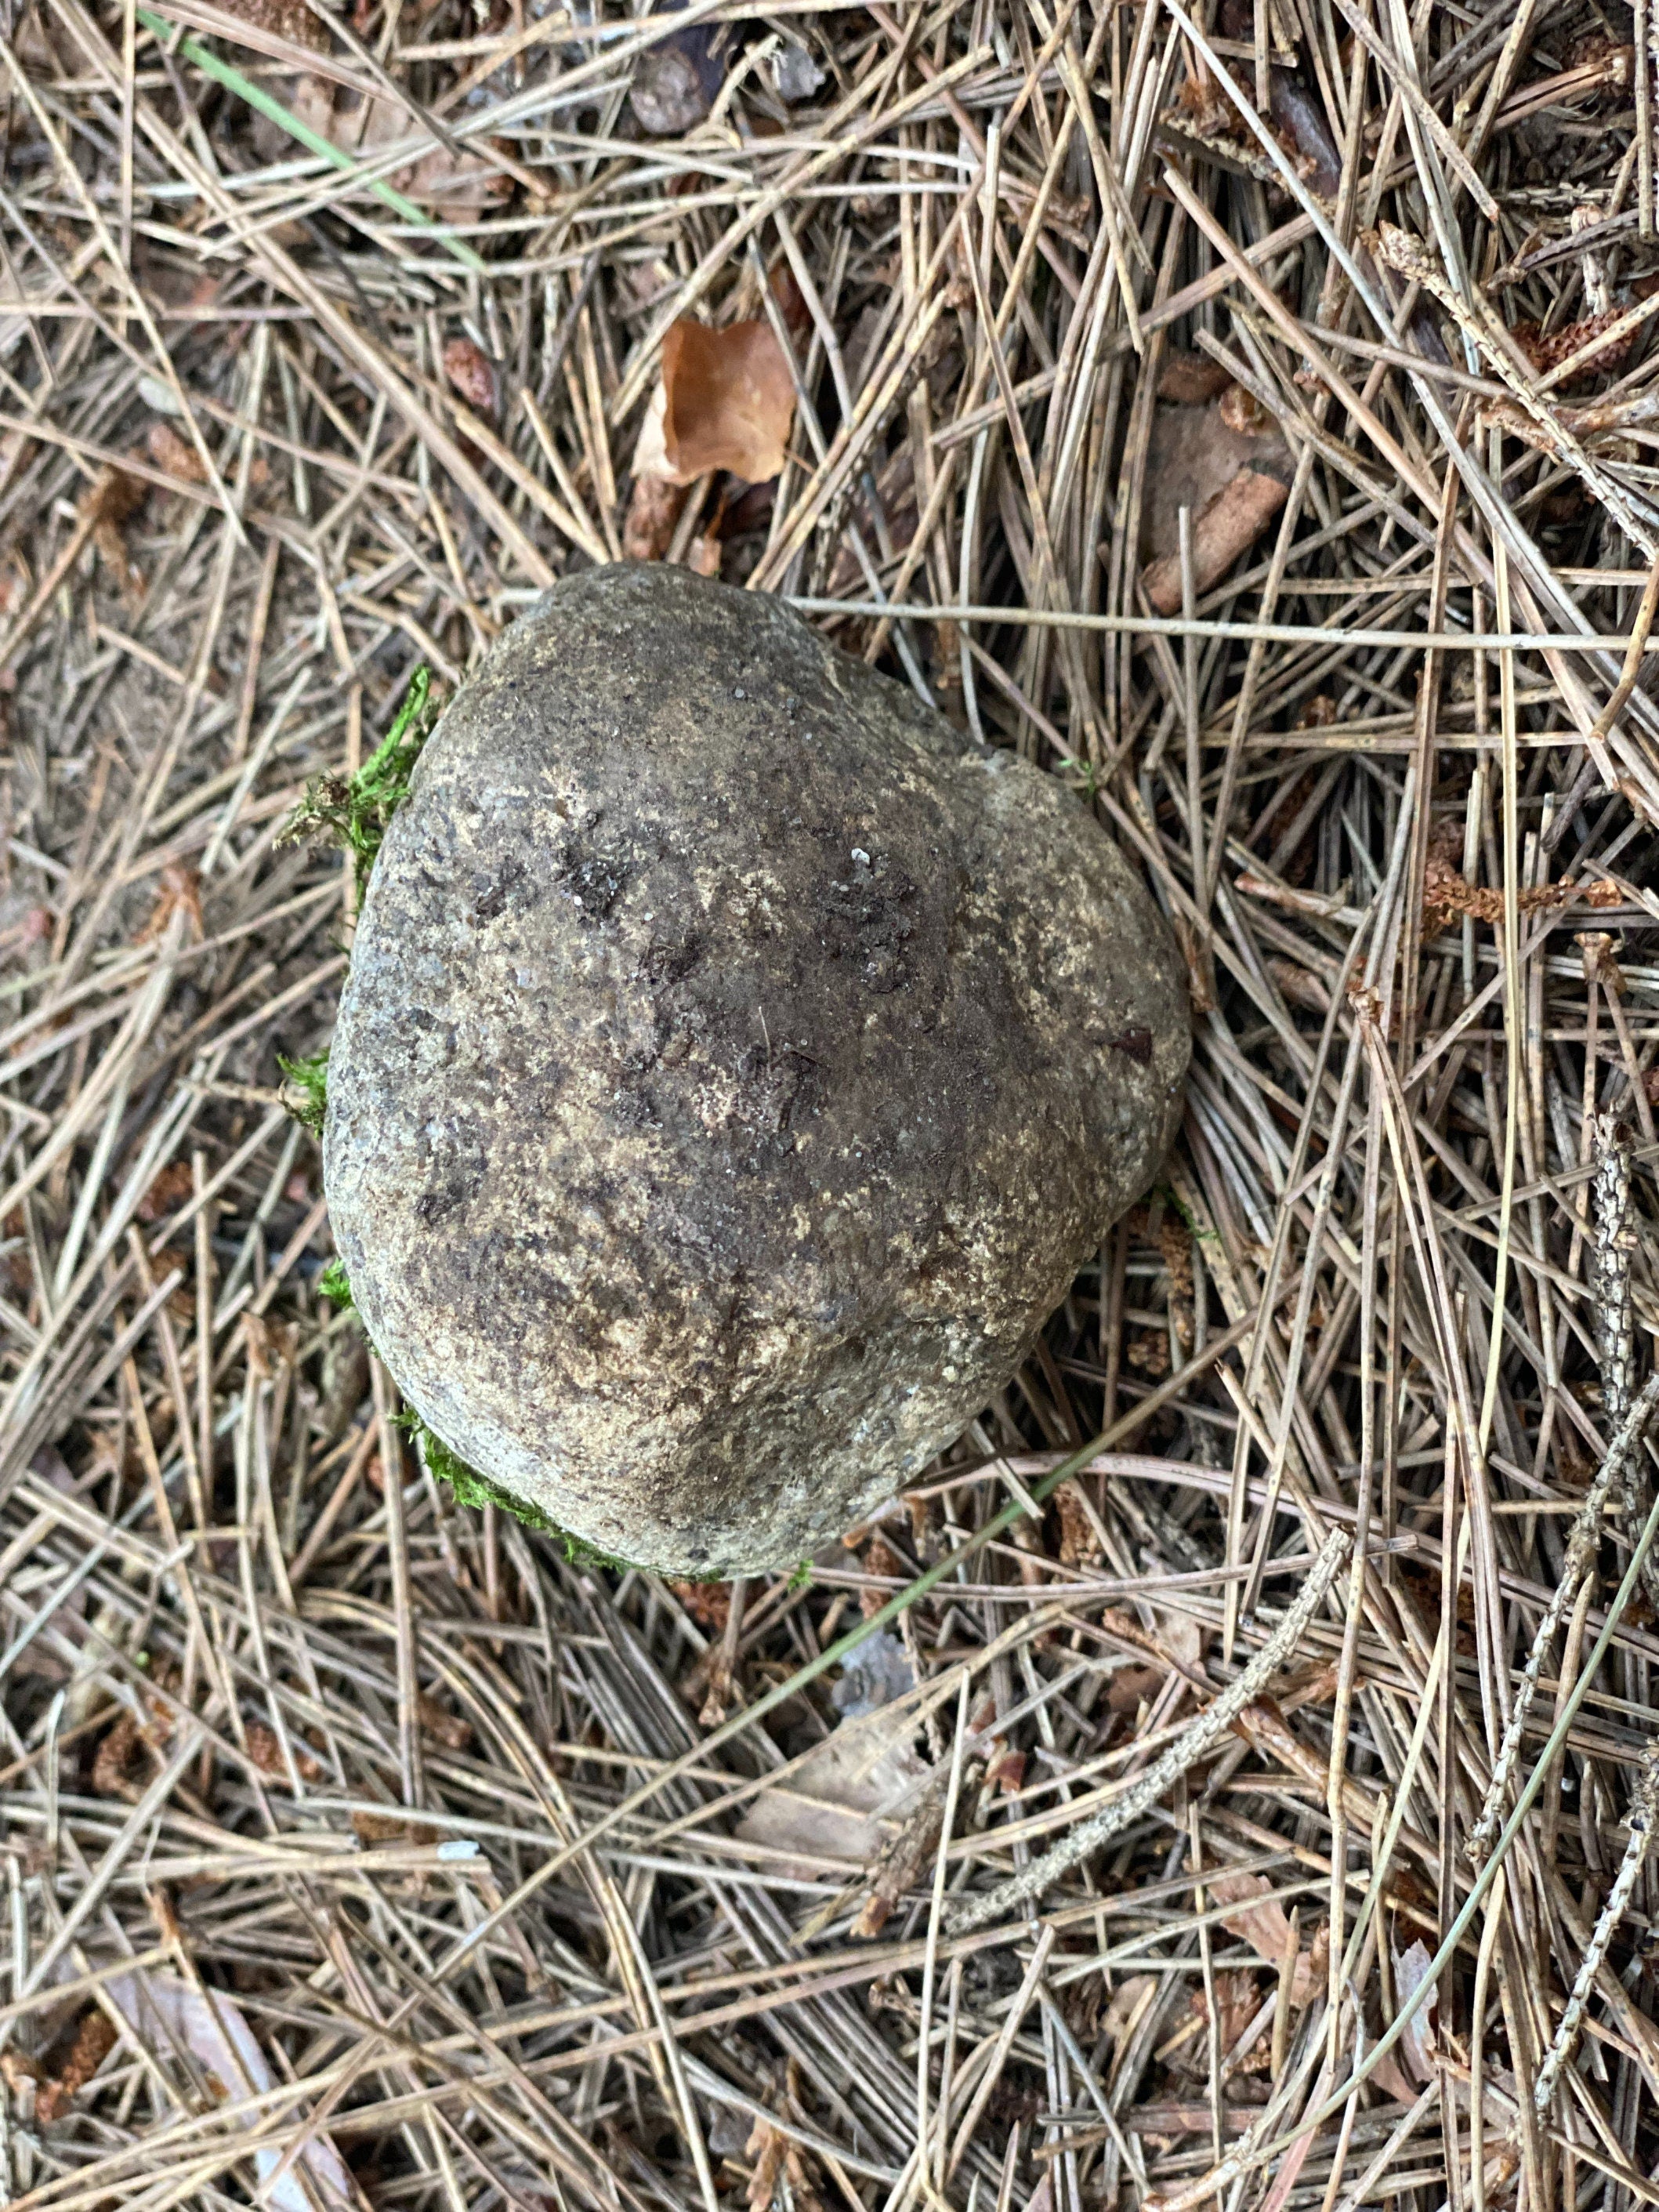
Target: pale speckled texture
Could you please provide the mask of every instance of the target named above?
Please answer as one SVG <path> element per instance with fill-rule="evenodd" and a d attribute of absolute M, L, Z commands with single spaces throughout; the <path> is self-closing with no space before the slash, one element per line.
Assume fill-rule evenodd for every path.
<path fill-rule="evenodd" d="M 1175 1131 L 1190 1041 L 1184 981 L 1162 918 L 1109 840 L 1062 787 L 1006 754 L 981 755 L 900 687 L 832 649 L 781 605 L 659 565 L 620 565 L 568 580 L 503 636 L 443 716 L 377 861 L 357 933 L 330 1066 L 325 1172 L 334 1229 L 366 1326 L 410 1401 L 461 1458 L 600 1549 L 663 1570 L 726 1574 L 793 1562 L 865 1515 L 947 1443 L 1002 1383 L 1108 1226 L 1152 1179 Z"/>

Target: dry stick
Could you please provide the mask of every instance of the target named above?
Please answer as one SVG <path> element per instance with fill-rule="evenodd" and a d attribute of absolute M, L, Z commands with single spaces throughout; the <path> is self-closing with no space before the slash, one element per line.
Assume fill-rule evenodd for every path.
<path fill-rule="evenodd" d="M 1351 1547 L 1347 1532 L 1337 1529 L 1328 1537 L 1299 1594 L 1268 1639 L 1229 1687 L 1206 1708 L 1186 1733 L 1122 1796 L 1078 1826 L 1060 1842 L 996 1889 L 969 1899 L 954 1910 L 950 1924 L 952 1934 L 967 1931 L 1004 1916 L 1042 1894 L 1071 1869 L 1146 1811 L 1221 1738 L 1240 1712 L 1258 1696 L 1293 1650 L 1329 1590 Z"/>
<path fill-rule="evenodd" d="M 1480 1814 L 1468 1840 L 1468 1855 L 1477 1867 L 1483 1863 L 1498 1826 L 1502 1803 L 1514 1771 L 1531 1704 L 1534 1698 L 1546 1656 L 1601 1539 L 1601 1516 L 1615 1485 L 1620 1484 L 1634 1460 L 1659 1402 L 1659 1372 L 1655 1373 L 1626 1413 L 1566 1537 L 1562 1577 L 1540 1621 L 1515 1697 Z"/>

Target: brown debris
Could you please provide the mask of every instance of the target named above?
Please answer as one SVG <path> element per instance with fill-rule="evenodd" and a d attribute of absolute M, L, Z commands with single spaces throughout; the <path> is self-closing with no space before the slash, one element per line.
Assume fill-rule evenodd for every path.
<path fill-rule="evenodd" d="M 61 2116 L 73 2098 L 92 2081 L 119 2038 L 113 2024 L 101 2010 L 93 2008 L 82 2015 L 70 2054 L 57 2075 L 43 2081 L 36 2091 L 34 2106 L 36 2120 L 48 2126 Z"/>
<path fill-rule="evenodd" d="M 471 409 L 486 416 L 494 416 L 498 404 L 498 380 L 495 368 L 481 349 L 470 338 L 458 336 L 446 343 L 442 357 L 445 374 L 451 385 Z"/>
<path fill-rule="evenodd" d="M 1194 515 L 1192 534 L 1194 588 L 1199 593 L 1211 589 L 1255 542 L 1284 507 L 1288 495 L 1288 482 L 1271 466 L 1253 465 L 1242 469 Z M 1148 605 L 1155 613 L 1168 615 L 1180 611 L 1183 586 L 1179 553 L 1166 555 L 1143 571 L 1140 582 Z"/>

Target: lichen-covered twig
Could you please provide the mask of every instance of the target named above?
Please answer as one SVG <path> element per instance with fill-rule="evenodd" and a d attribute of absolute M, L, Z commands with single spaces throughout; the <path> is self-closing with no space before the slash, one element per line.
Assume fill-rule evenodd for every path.
<path fill-rule="evenodd" d="M 1240 1712 L 1260 1695 L 1279 1668 L 1288 1660 L 1329 1590 L 1352 1547 L 1347 1532 L 1336 1529 L 1328 1536 L 1297 1596 L 1270 1638 L 1230 1686 L 1205 1708 L 1182 1735 L 1133 1785 L 1073 1830 L 1055 1845 L 997 1888 L 966 1900 L 951 1917 L 951 1933 L 961 1933 L 1003 1917 L 1036 1898 L 1152 1806 L 1223 1737 Z"/>
<path fill-rule="evenodd" d="M 1653 1838 L 1656 1818 L 1659 1816 L 1659 1746 L 1650 1743 L 1644 1754 L 1629 1818 L 1629 1836 L 1624 1857 L 1587 1947 L 1552 2044 L 1539 2072 L 1534 2088 L 1534 2107 L 1540 2117 L 1547 2112 L 1559 2078 L 1572 2057 L 1595 1981 L 1631 1898 Z"/>
<path fill-rule="evenodd" d="M 1631 1189 L 1631 1150 L 1627 1133 L 1612 1114 L 1596 1118 L 1593 1185 L 1595 1218 L 1595 1265 L 1597 1340 L 1604 1399 L 1609 1419 L 1617 1426 L 1631 1404 L 1633 1325 L 1626 1225 Z M 1627 1496 L 1627 1510 L 1633 1510 L 1633 1497 Z"/>
<path fill-rule="evenodd" d="M 1498 1829 L 1504 1801 L 1517 1758 L 1528 1714 L 1535 1694 L 1544 1660 L 1563 1619 L 1572 1603 L 1601 1533 L 1601 1517 L 1614 1486 L 1623 1482 L 1659 1402 L 1659 1373 L 1655 1373 L 1626 1412 L 1595 1479 L 1580 1506 L 1566 1540 L 1562 1575 L 1537 1627 L 1480 1815 L 1468 1842 L 1468 1856 L 1478 1865 L 1484 1861 Z"/>

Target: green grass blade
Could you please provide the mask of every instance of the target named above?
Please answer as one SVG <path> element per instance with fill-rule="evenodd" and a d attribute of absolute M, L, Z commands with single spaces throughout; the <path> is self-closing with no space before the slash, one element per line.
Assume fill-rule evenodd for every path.
<path fill-rule="evenodd" d="M 350 172 L 360 167 L 355 158 L 319 134 L 254 82 L 187 33 L 179 38 L 175 52 L 278 126 L 310 151 L 342 171 Z M 470 270 L 483 272 L 488 266 L 483 258 L 391 185 L 379 179 L 365 179 L 366 188 L 406 222 L 430 234 Z M 172 40 L 178 28 L 142 5 L 136 9 L 137 20 L 159 39 Z"/>

